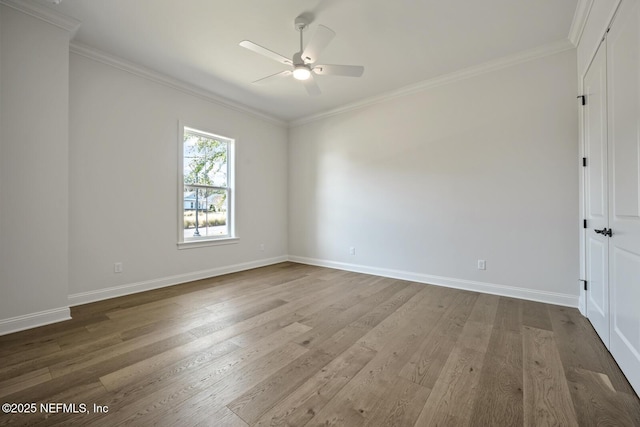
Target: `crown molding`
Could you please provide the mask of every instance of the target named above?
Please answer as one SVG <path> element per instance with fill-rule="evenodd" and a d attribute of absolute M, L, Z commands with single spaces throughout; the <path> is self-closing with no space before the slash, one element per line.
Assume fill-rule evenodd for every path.
<path fill-rule="evenodd" d="M 574 46 L 566 39 L 515 54 L 430 79 L 376 96 L 368 98 L 327 111 L 298 119 L 289 122 L 289 127 L 295 127 L 329 117 L 364 108 L 396 98 L 417 93 L 440 86 L 505 68 L 540 58 L 560 53 L 574 48 Z"/>
<path fill-rule="evenodd" d="M 573 44 L 573 46 L 577 47 L 579 43 L 586 25 L 588 17 L 594 2 L 594 0 L 579 0 L 573 18 L 568 37 L 569 41 Z"/>
<path fill-rule="evenodd" d="M 70 52 L 121 70 L 187 94 L 224 107 L 253 116 L 271 123 L 281 126 L 287 126 L 287 122 L 241 104 L 220 96 L 202 88 L 175 78 L 136 64 L 86 45 L 76 42 L 70 42 Z"/>
<path fill-rule="evenodd" d="M 53 25 L 69 32 L 70 34 L 70 39 L 74 37 L 82 22 L 54 10 L 45 7 L 33 2 L 24 0 L 0 0 L 0 4 L 4 5 Z"/>

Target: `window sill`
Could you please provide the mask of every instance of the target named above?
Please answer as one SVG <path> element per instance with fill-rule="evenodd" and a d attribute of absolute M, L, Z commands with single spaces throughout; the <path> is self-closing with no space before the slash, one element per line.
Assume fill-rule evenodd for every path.
<path fill-rule="evenodd" d="M 202 247 L 215 246 L 234 244 L 239 242 L 239 237 L 227 237 L 229 238 L 208 239 L 188 241 L 182 242 L 178 242 L 178 249 L 190 249 Z"/>

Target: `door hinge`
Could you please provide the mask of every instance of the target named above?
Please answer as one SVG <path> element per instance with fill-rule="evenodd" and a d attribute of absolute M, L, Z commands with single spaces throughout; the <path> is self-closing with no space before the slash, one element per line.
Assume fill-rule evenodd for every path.
<path fill-rule="evenodd" d="M 587 166 L 587 159 L 588 158 L 584 157 L 582 159 L 582 166 L 585 167 Z"/>
<path fill-rule="evenodd" d="M 582 106 L 586 105 L 586 95 L 580 95 L 576 97 L 580 99 L 581 99 L 581 104 Z"/>
<path fill-rule="evenodd" d="M 588 289 L 587 284 L 587 280 L 581 280 L 579 281 L 583 282 L 583 288 L 586 292 Z"/>
<path fill-rule="evenodd" d="M 584 219 L 583 222 L 583 228 L 586 228 L 584 229 L 588 228 L 587 223 L 587 219 Z"/>

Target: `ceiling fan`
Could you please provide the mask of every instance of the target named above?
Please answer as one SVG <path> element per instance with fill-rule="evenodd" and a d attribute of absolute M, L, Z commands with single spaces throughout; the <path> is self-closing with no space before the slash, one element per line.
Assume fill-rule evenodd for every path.
<path fill-rule="evenodd" d="M 314 36 L 304 49 L 303 46 L 303 33 L 309 26 L 310 20 L 303 16 L 298 16 L 294 23 L 296 29 L 300 34 L 300 51 L 293 54 L 292 60 L 248 40 L 240 42 L 240 46 L 286 65 L 291 66 L 292 70 L 287 70 L 262 78 L 253 82 L 255 84 L 262 84 L 293 75 L 295 79 L 302 81 L 309 95 L 318 96 L 321 92 L 315 80 L 313 75 L 331 75 L 336 76 L 359 77 L 364 73 L 364 66 L 342 65 L 321 65 L 316 63 L 321 52 L 335 36 L 335 32 L 323 25 L 319 25 Z"/>

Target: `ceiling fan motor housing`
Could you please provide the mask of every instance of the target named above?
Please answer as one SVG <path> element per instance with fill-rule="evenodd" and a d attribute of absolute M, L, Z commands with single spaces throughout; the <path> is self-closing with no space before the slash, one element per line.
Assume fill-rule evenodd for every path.
<path fill-rule="evenodd" d="M 302 58 L 301 52 L 299 52 L 294 54 L 293 59 L 294 70 L 293 73 L 294 78 L 301 80 L 305 80 L 309 78 L 311 74 L 311 68 L 306 64 Z"/>
<path fill-rule="evenodd" d="M 302 57 L 302 52 L 298 52 L 294 53 L 292 61 L 294 66 L 306 65 L 305 62 Z"/>
<path fill-rule="evenodd" d="M 294 22 L 294 26 L 297 31 L 305 31 L 308 27 L 311 21 L 303 16 L 298 16 L 295 20 Z"/>

